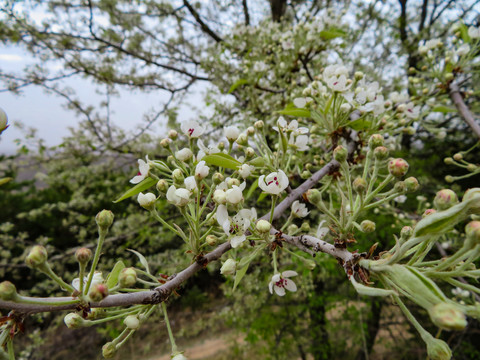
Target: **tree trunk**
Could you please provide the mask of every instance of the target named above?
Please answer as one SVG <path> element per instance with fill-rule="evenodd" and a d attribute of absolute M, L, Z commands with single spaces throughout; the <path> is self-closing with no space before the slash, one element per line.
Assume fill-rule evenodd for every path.
<path fill-rule="evenodd" d="M 322 280 L 318 279 L 315 285 L 314 291 L 312 295 L 309 299 L 310 323 L 310 337 L 312 341 L 311 351 L 315 360 L 331 360 L 331 347 L 329 341 L 328 333 L 326 329 L 326 323 L 327 323 L 325 307 L 325 285 Z"/>
<path fill-rule="evenodd" d="M 287 1 L 285 0 L 269 0 L 271 9 L 272 19 L 275 22 L 280 22 L 281 19 L 285 14 L 287 6 Z"/>

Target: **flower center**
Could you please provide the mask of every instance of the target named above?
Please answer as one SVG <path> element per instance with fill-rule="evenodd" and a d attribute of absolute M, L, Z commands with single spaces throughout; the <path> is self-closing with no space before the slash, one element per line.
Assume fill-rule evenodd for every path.
<path fill-rule="evenodd" d="M 194 131 L 194 130 L 195 129 L 191 128 L 187 130 L 189 131 L 188 132 L 191 137 L 192 135 Z"/>
<path fill-rule="evenodd" d="M 275 183 L 276 186 L 279 186 L 279 181 L 278 183 L 277 177 L 273 177 L 275 178 L 273 180 L 268 182 L 267 185 L 268 186 L 273 183 Z"/>
<path fill-rule="evenodd" d="M 283 278 L 279 278 L 281 279 L 275 283 L 275 286 L 282 288 L 284 288 L 286 286 L 287 282 L 287 280 Z"/>

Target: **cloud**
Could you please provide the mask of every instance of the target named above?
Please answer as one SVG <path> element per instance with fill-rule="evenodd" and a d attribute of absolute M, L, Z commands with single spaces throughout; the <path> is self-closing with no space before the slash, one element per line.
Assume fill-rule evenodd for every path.
<path fill-rule="evenodd" d="M 23 61 L 24 58 L 22 56 L 13 54 L 0 54 L 0 61 L 13 62 Z"/>

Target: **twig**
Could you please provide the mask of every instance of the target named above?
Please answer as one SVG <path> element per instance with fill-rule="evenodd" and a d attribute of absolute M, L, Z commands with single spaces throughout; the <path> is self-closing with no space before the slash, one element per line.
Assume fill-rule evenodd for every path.
<path fill-rule="evenodd" d="M 480 125 L 476 122 L 474 117 L 472 113 L 468 107 L 465 103 L 459 89 L 458 85 L 455 83 L 450 83 L 450 90 L 449 94 L 457 109 L 462 117 L 465 121 L 470 127 L 477 137 L 480 139 Z"/>

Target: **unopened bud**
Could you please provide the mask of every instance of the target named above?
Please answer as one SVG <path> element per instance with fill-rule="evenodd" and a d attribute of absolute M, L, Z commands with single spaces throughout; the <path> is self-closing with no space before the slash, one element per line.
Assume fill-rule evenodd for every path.
<path fill-rule="evenodd" d="M 452 73 L 448 73 L 445 75 L 445 79 L 448 81 L 449 81 L 453 80 L 454 76 L 454 74 Z"/>
<path fill-rule="evenodd" d="M 223 275 L 234 275 L 235 273 L 237 264 L 235 260 L 231 259 L 227 259 L 220 269 L 220 273 Z"/>
<path fill-rule="evenodd" d="M 217 147 L 218 147 L 219 150 L 223 151 L 225 148 L 225 144 L 222 140 L 221 142 L 219 142 Z"/>
<path fill-rule="evenodd" d="M 105 284 L 101 283 L 97 283 L 99 284 L 94 284 L 91 288 L 88 295 L 91 301 L 95 302 L 99 302 L 108 296 L 108 288 Z"/>
<path fill-rule="evenodd" d="M 129 288 L 135 285 L 137 281 L 137 275 L 135 269 L 131 267 L 126 268 L 122 269 L 119 275 L 118 280 L 120 287 L 125 288 Z"/>
<path fill-rule="evenodd" d="M 405 179 L 404 183 L 405 183 L 407 193 L 408 192 L 414 192 L 418 190 L 420 185 L 419 184 L 418 180 L 414 177 L 410 177 L 406 179 Z"/>
<path fill-rule="evenodd" d="M 92 256 L 92 252 L 90 249 L 83 247 L 84 248 L 77 249 L 75 253 L 75 257 L 77 261 L 81 264 L 85 264 L 89 262 L 91 260 Z"/>
<path fill-rule="evenodd" d="M 136 315 L 128 315 L 124 320 L 123 322 L 125 326 L 129 329 L 133 330 L 137 330 L 140 326 L 140 322 L 138 316 Z"/>
<path fill-rule="evenodd" d="M 254 124 L 254 127 L 258 130 L 260 130 L 264 128 L 264 122 L 262 120 L 258 120 L 260 121 L 256 121 Z"/>
<path fill-rule="evenodd" d="M 224 181 L 224 177 L 221 173 L 217 172 L 213 174 L 212 179 L 214 184 L 217 185 Z"/>
<path fill-rule="evenodd" d="M 215 190 L 213 197 L 214 202 L 218 204 L 225 204 L 226 202 L 226 192 L 222 190 Z"/>
<path fill-rule="evenodd" d="M 368 233 L 374 232 L 376 228 L 376 224 L 372 221 L 368 220 L 365 220 L 361 222 L 361 228 L 363 232 Z"/>
<path fill-rule="evenodd" d="M 475 172 L 478 168 L 475 164 L 468 164 L 467 166 L 467 170 L 471 172 Z"/>
<path fill-rule="evenodd" d="M 47 251 L 44 247 L 40 245 L 37 245 L 32 248 L 27 256 L 25 261 L 28 266 L 32 268 L 35 268 L 39 266 L 44 264 L 47 260 L 48 255 Z"/>
<path fill-rule="evenodd" d="M 303 222 L 300 228 L 301 231 L 305 233 L 309 232 L 311 228 L 309 223 L 307 222 Z"/>
<path fill-rule="evenodd" d="M 174 169 L 172 173 L 172 177 L 175 183 L 179 184 L 183 184 L 184 182 L 184 176 L 182 170 L 178 169 Z"/>
<path fill-rule="evenodd" d="M 167 191 L 169 186 L 167 181 L 165 179 L 161 179 L 157 182 L 156 187 L 157 191 L 161 192 L 159 193 L 165 194 Z"/>
<path fill-rule="evenodd" d="M 7 129 L 9 125 L 8 124 L 8 118 L 4 110 L 0 108 L 0 134 L 5 130 Z"/>
<path fill-rule="evenodd" d="M 374 154 L 375 158 L 379 160 L 383 160 L 387 158 L 389 154 L 389 150 L 385 147 L 384 146 L 380 146 L 376 148 L 375 147 Z"/>
<path fill-rule="evenodd" d="M 85 321 L 79 314 L 75 313 L 68 313 L 64 318 L 64 322 L 68 328 L 74 329 L 82 327 L 82 326 Z"/>
<path fill-rule="evenodd" d="M 117 351 L 116 346 L 113 342 L 109 342 L 102 346 L 102 356 L 107 359 L 112 358 L 114 357 Z"/>
<path fill-rule="evenodd" d="M 305 180 L 310 178 L 312 175 L 312 173 L 310 171 L 306 170 L 304 171 L 300 174 L 300 177 Z"/>
<path fill-rule="evenodd" d="M 448 165 L 450 165 L 454 164 L 454 162 L 452 158 L 450 157 L 448 157 L 444 159 L 444 163 Z"/>
<path fill-rule="evenodd" d="M 363 79 L 364 75 L 364 73 L 360 71 L 356 71 L 354 74 L 354 78 L 357 80 L 359 80 Z"/>
<path fill-rule="evenodd" d="M 403 240 L 407 240 L 409 238 L 413 235 L 413 228 L 409 226 L 404 226 L 401 231 L 400 235 Z"/>
<path fill-rule="evenodd" d="M 396 192 L 403 193 L 406 191 L 406 185 L 404 181 L 399 181 L 394 184 L 394 189 Z"/>
<path fill-rule="evenodd" d="M 137 200 L 140 206 L 141 206 L 145 209 L 150 211 L 154 209 L 155 207 L 156 198 L 155 194 L 151 193 L 143 194 L 141 191 L 138 195 Z"/>
<path fill-rule="evenodd" d="M 166 149 L 170 148 L 170 144 L 172 141 L 172 140 L 168 138 L 165 138 L 161 140 L 160 143 L 161 146 Z"/>
<path fill-rule="evenodd" d="M 241 133 L 236 140 L 237 144 L 241 145 L 242 146 L 248 146 L 248 137 L 245 133 Z"/>
<path fill-rule="evenodd" d="M 4 300 L 5 301 L 14 300 L 16 296 L 17 293 L 15 285 L 9 281 L 4 281 L 0 283 L 0 299 Z"/>
<path fill-rule="evenodd" d="M 253 136 L 255 133 L 255 128 L 251 126 L 247 128 L 246 132 L 248 136 Z"/>
<path fill-rule="evenodd" d="M 466 237 L 465 246 L 468 248 L 472 248 L 477 245 L 480 244 L 480 221 L 471 221 L 466 225 L 465 229 Z"/>
<path fill-rule="evenodd" d="M 462 202 L 464 202 L 472 200 L 472 205 L 471 203 L 470 208 L 472 213 L 480 213 L 480 188 L 469 188 L 464 194 L 463 199 L 462 197 Z M 475 199 L 477 200 L 473 200 L 474 198 Z"/>
<path fill-rule="evenodd" d="M 173 140 L 176 140 L 178 136 L 178 132 L 176 130 L 170 129 L 168 133 L 168 137 Z"/>
<path fill-rule="evenodd" d="M 312 204 L 318 204 L 321 200 L 321 195 L 318 189 L 309 189 L 306 193 L 307 200 Z"/>
<path fill-rule="evenodd" d="M 437 192 L 436 197 L 435 197 L 433 202 L 435 207 L 439 210 L 445 210 L 458 203 L 458 198 L 456 194 L 452 190 L 448 189 L 444 189 Z"/>
<path fill-rule="evenodd" d="M 454 154 L 453 158 L 455 159 L 453 160 L 460 161 L 463 159 L 463 155 L 460 153 L 455 153 L 457 154 Z"/>
<path fill-rule="evenodd" d="M 288 226 L 287 231 L 288 234 L 293 234 L 297 232 L 298 230 L 298 226 L 294 224 L 292 224 Z"/>
<path fill-rule="evenodd" d="M 339 162 L 342 162 L 346 160 L 348 153 L 346 149 L 342 146 L 340 145 L 336 147 L 333 152 L 334 159 Z"/>
<path fill-rule="evenodd" d="M 314 270 L 316 266 L 316 265 L 315 261 L 311 260 L 312 259 L 307 259 L 306 261 L 305 259 L 305 264 L 308 269 L 310 270 Z"/>
<path fill-rule="evenodd" d="M 188 148 L 184 148 L 176 152 L 175 153 L 175 158 L 179 160 L 180 161 L 187 161 L 193 157 L 193 152 Z"/>
<path fill-rule="evenodd" d="M 255 155 L 255 150 L 251 147 L 247 147 L 244 152 L 245 152 L 245 155 L 247 160 L 252 159 Z"/>
<path fill-rule="evenodd" d="M 430 310 L 429 314 L 433 323 L 440 328 L 446 330 L 462 330 L 466 327 L 467 323 L 465 315 L 460 309 L 457 305 L 443 302 L 433 306 Z"/>
<path fill-rule="evenodd" d="M 353 182 L 353 188 L 355 192 L 360 193 L 358 194 L 364 193 L 367 187 L 367 182 L 361 177 L 357 177 Z"/>
<path fill-rule="evenodd" d="M 369 139 L 368 144 L 370 149 L 372 149 L 372 150 L 380 146 L 383 146 L 384 144 L 384 137 L 380 134 L 373 134 Z"/>
<path fill-rule="evenodd" d="M 235 185 L 235 186 L 239 186 L 240 185 L 240 181 L 239 179 L 231 178 L 227 181 L 227 186 L 230 188 Z"/>
<path fill-rule="evenodd" d="M 426 209 L 422 215 L 422 218 L 424 218 L 437 212 L 435 209 Z"/>
<path fill-rule="evenodd" d="M 256 229 L 261 233 L 266 233 L 270 231 L 271 227 L 271 223 L 265 220 L 259 220 L 256 224 Z"/>
<path fill-rule="evenodd" d="M 447 183 L 451 183 L 455 181 L 454 180 L 453 176 L 449 175 L 447 175 L 446 177 L 445 175 L 445 180 Z"/>
<path fill-rule="evenodd" d="M 388 170 L 390 174 L 398 178 L 402 177 L 407 173 L 409 166 L 409 165 L 404 159 L 398 158 L 397 159 L 393 159 L 389 161 L 388 166 Z"/>
<path fill-rule="evenodd" d="M 208 235 L 206 238 L 206 242 L 209 246 L 213 246 L 217 244 L 218 238 L 214 235 Z"/>

